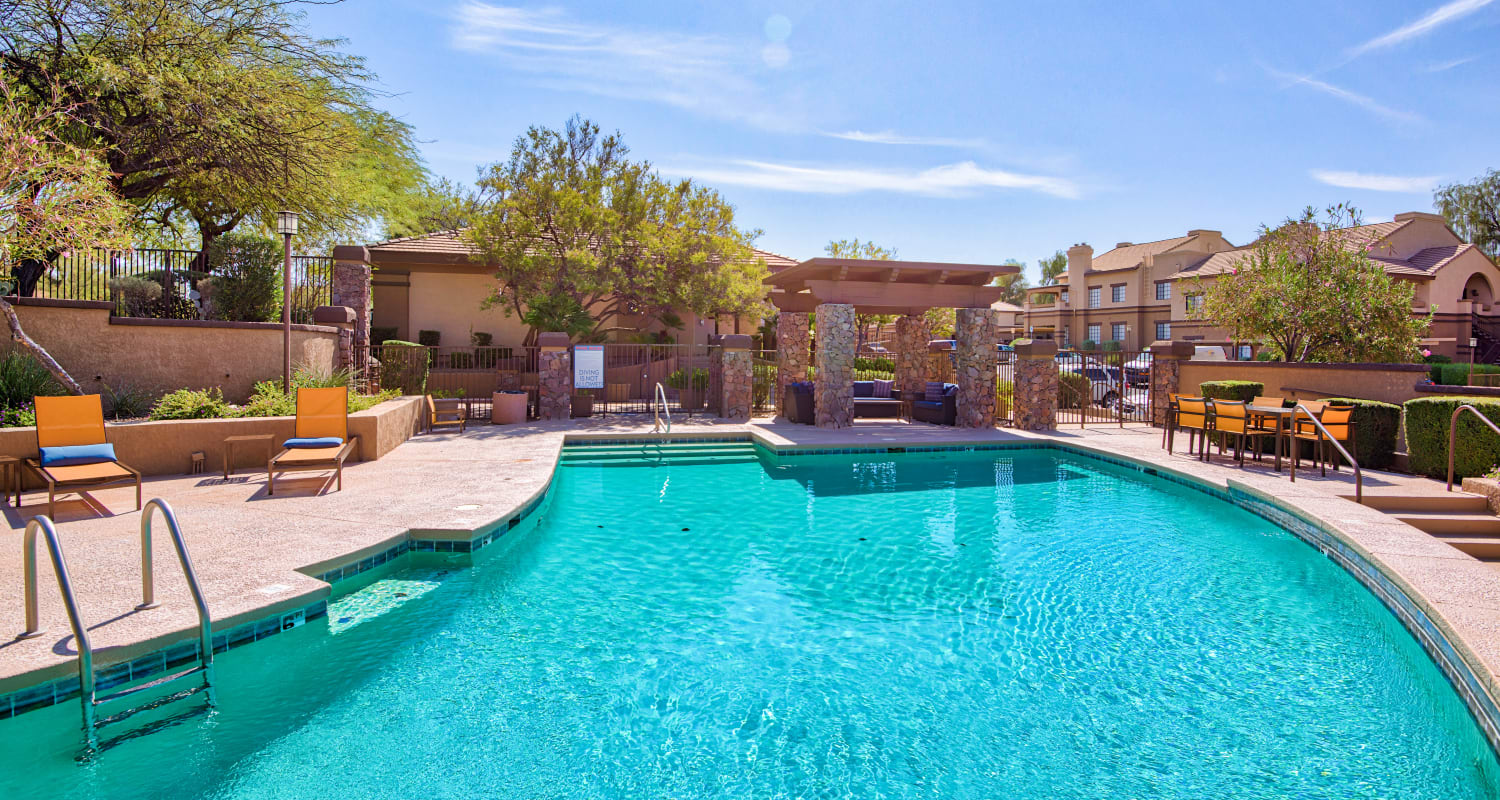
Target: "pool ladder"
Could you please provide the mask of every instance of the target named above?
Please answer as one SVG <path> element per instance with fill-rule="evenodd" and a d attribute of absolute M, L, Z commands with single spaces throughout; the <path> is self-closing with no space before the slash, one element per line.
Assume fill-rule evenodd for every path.
<path fill-rule="evenodd" d="M 671 433 L 671 419 L 666 394 L 662 383 L 657 382 L 654 391 L 653 409 L 654 413 L 654 433 Z M 665 429 L 663 429 L 663 416 L 665 416 Z"/>
<path fill-rule="evenodd" d="M 89 751 L 99 750 L 98 732 L 104 727 L 203 692 L 210 707 L 215 703 L 211 618 L 174 511 L 164 499 L 154 498 L 145 505 L 141 519 L 141 565 L 143 601 L 135 609 L 141 611 L 156 608 L 151 538 L 152 511 L 159 511 L 166 520 L 177 555 L 187 581 L 199 618 L 199 654 L 195 666 L 165 675 L 140 685 L 98 696 L 93 665 L 93 651 L 88 638 L 88 630 L 83 623 L 54 524 L 46 515 L 40 515 L 28 521 L 23 540 L 26 629 L 18 638 L 33 638 L 43 634 L 38 615 L 35 542 L 39 531 L 46 542 L 78 652 L 78 668 L 84 733 Z M 200 684 L 100 718 L 99 707 L 181 680 L 201 676 Z M 129 733 L 118 738 L 132 738 Z"/>

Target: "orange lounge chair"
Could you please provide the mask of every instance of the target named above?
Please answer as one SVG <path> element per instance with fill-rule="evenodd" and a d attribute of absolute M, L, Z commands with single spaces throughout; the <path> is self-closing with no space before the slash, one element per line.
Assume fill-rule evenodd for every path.
<path fill-rule="evenodd" d="M 114 458 L 113 447 L 107 442 L 100 395 L 34 397 L 39 457 L 26 459 L 25 464 L 48 485 L 48 517 L 55 517 L 55 501 L 58 490 L 93 488 L 134 482 L 136 486 L 137 511 L 142 507 L 142 475 L 137 471 Z"/>
<path fill-rule="evenodd" d="M 461 434 L 465 430 L 467 415 L 464 409 L 454 401 L 444 401 L 440 408 L 431 394 L 424 396 L 428 414 L 427 431 L 431 432 L 436 428 L 457 426 Z"/>
<path fill-rule="evenodd" d="M 335 470 L 337 489 L 342 490 L 342 468 L 345 460 L 357 443 L 357 437 L 349 437 L 347 427 L 348 391 L 345 387 L 299 388 L 297 392 L 297 412 L 294 438 L 286 441 L 283 450 L 268 462 L 268 495 L 274 495 L 275 474 L 287 472 Z"/>

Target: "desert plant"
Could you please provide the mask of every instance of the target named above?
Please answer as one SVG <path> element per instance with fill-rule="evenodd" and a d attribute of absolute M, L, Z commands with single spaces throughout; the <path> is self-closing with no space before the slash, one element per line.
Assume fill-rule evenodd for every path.
<path fill-rule="evenodd" d="M 230 406 L 225 402 L 219 389 L 215 387 L 201 390 L 180 389 L 163 396 L 150 411 L 149 418 L 153 420 L 172 420 L 215 418 L 227 416 Z"/>
<path fill-rule="evenodd" d="M 155 306 L 163 297 L 163 288 L 159 283 L 134 276 L 121 276 L 110 279 L 108 285 L 112 293 L 117 299 L 117 311 L 120 315 L 128 317 L 152 317 Z"/>
<path fill-rule="evenodd" d="M 64 395 L 68 393 L 43 365 L 28 353 L 13 350 L 0 357 L 0 408 L 13 409 L 32 405 L 34 397 Z"/>
<path fill-rule="evenodd" d="M 431 365 L 430 350 L 415 343 L 388 339 L 380 350 L 380 384 L 382 388 L 397 390 L 406 395 L 424 394 Z"/>
<path fill-rule="evenodd" d="M 479 347 L 489 347 L 493 345 L 493 334 L 486 332 L 471 332 L 470 338 L 472 346 Z"/>
<path fill-rule="evenodd" d="M 1500 425 L 1500 400 L 1493 398 L 1449 396 L 1415 398 L 1406 402 L 1404 406 L 1409 467 L 1413 473 L 1440 479 L 1446 478 L 1450 419 L 1460 405 L 1472 405 L 1488 419 Z M 1454 464 L 1456 478 L 1483 475 L 1500 461 L 1500 438 L 1468 413 L 1458 420 Z"/>
<path fill-rule="evenodd" d="M 1402 415 L 1401 407 L 1387 403 L 1349 398 L 1330 398 L 1324 401 L 1334 405 L 1353 405 L 1355 409 L 1352 416 L 1355 427 L 1355 448 L 1351 451 L 1361 466 L 1376 469 L 1388 468 L 1393 461 Z"/>
<path fill-rule="evenodd" d="M 1059 380 L 1058 408 L 1069 409 L 1085 408 L 1092 403 L 1092 384 L 1088 377 L 1079 373 L 1064 371 L 1059 371 Z"/>
<path fill-rule="evenodd" d="M 441 332 L 434 330 L 419 330 L 418 343 L 423 346 L 428 347 L 436 347 L 440 346 L 441 338 Z"/>
<path fill-rule="evenodd" d="M 667 376 L 666 385 L 672 388 L 680 390 L 690 388 L 699 391 L 706 391 L 709 385 L 709 375 L 708 370 L 701 368 L 691 369 L 691 378 L 686 370 L 682 369 L 677 370 Z"/>
<path fill-rule="evenodd" d="M 228 233 L 215 239 L 209 250 L 208 260 L 213 272 L 213 305 L 215 318 L 233 321 L 274 321 L 279 318 L 281 309 L 283 255 L 277 243 L 269 239 L 249 234 Z"/>
<path fill-rule="evenodd" d="M 1264 384 L 1259 382 L 1237 380 L 1203 381 L 1199 386 L 1201 396 L 1211 399 L 1234 401 L 1249 403 L 1253 401 L 1255 397 L 1263 395 L 1265 390 Z"/>
<path fill-rule="evenodd" d="M 115 387 L 103 383 L 103 397 L 107 401 L 111 416 L 116 419 L 126 419 L 143 417 L 150 413 L 154 403 L 152 395 L 145 390 L 127 383 L 123 383 Z"/>

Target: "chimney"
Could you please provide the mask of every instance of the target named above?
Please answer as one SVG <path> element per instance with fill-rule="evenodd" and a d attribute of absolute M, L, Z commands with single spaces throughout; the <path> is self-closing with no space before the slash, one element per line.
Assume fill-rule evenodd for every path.
<path fill-rule="evenodd" d="M 1209 236 L 1222 237 L 1222 232 L 1217 230 L 1201 229 L 1193 229 L 1188 231 L 1188 236 L 1205 235 Z"/>
<path fill-rule="evenodd" d="M 1079 277 L 1084 273 L 1092 269 L 1092 262 L 1093 248 L 1086 243 L 1076 244 L 1067 250 L 1068 270 L 1070 276 Z"/>
<path fill-rule="evenodd" d="M 1115 248 L 1122 248 L 1126 247 L 1133 246 L 1133 242 L 1126 241 L 1116 242 Z"/>
<path fill-rule="evenodd" d="M 1404 222 L 1414 220 L 1426 220 L 1435 222 L 1446 225 L 1447 221 L 1444 217 L 1438 214 L 1422 212 L 1405 212 L 1396 214 L 1393 218 L 1395 222 Z"/>

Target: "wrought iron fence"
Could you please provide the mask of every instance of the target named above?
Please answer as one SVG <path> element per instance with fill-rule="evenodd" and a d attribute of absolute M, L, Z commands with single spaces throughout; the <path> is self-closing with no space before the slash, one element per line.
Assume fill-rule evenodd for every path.
<path fill-rule="evenodd" d="M 752 413 L 775 413 L 781 399 L 776 396 L 776 389 L 778 369 L 778 354 L 775 350 L 752 351 Z"/>
<path fill-rule="evenodd" d="M 1011 352 L 1000 352 L 997 364 L 996 397 L 996 419 L 997 425 L 1014 425 L 1015 373 L 1015 354 Z"/>
<path fill-rule="evenodd" d="M 200 251 L 161 249 L 108 250 L 99 247 L 68 252 L 59 257 L 39 278 L 29 295 L 42 298 L 115 302 L 115 315 L 184 319 L 203 318 L 207 312 L 198 284 L 213 274 Z M 332 278 L 334 259 L 326 256 L 294 255 L 291 261 L 292 294 L 291 303 L 293 323 L 311 323 L 313 308 L 332 303 Z M 132 291 L 131 279 L 153 283 L 160 287 L 160 293 Z M 21 294 L 27 295 L 26 287 L 17 287 Z"/>
<path fill-rule="evenodd" d="M 1067 351 L 1056 354 L 1056 363 L 1059 374 L 1059 388 L 1057 402 L 1057 425 L 1076 424 L 1083 427 L 1092 424 L 1115 424 L 1121 426 L 1128 422 L 1152 422 L 1150 382 L 1152 365 L 1150 352 L 1139 351 L 1105 351 L 1083 352 Z"/>
<path fill-rule="evenodd" d="M 655 406 L 655 385 L 660 382 L 664 387 L 669 409 L 673 414 L 688 416 L 716 411 L 716 395 L 711 366 L 714 347 L 702 345 L 607 343 L 604 347 L 604 388 L 575 390 L 575 416 L 581 411 L 577 398 L 586 397 L 592 415 L 606 416 L 614 414 L 650 414 Z"/>
<path fill-rule="evenodd" d="M 407 394 L 431 394 L 437 398 L 460 399 L 471 419 L 490 417 L 493 392 L 504 390 L 525 390 L 528 395 L 528 418 L 535 417 L 538 381 L 538 347 L 430 347 L 418 345 L 380 344 L 357 349 L 354 356 L 357 384 L 362 391 L 373 392 L 388 389 Z"/>

